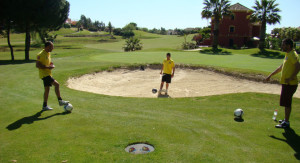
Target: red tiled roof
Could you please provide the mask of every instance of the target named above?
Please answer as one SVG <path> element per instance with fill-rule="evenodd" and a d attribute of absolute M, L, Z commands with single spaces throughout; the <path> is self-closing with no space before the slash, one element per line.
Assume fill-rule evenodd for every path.
<path fill-rule="evenodd" d="M 230 6 L 229 10 L 234 10 L 237 11 L 235 10 L 242 11 L 249 11 L 250 9 L 240 4 L 241 3 L 237 3 L 235 4 L 231 6 Z"/>

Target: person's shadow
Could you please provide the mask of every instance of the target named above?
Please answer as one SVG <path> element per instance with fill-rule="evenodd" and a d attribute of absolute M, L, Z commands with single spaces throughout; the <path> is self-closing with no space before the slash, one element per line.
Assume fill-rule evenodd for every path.
<path fill-rule="evenodd" d="M 300 136 L 298 135 L 297 134 L 292 128 L 288 128 L 287 130 L 286 128 L 284 133 L 282 133 L 283 135 L 286 139 L 287 140 L 279 138 L 278 138 L 272 135 L 269 137 L 285 142 L 292 147 L 295 152 L 294 156 L 295 156 L 296 159 L 300 160 Z"/>
<path fill-rule="evenodd" d="M 11 130 L 15 130 L 19 128 L 24 124 L 31 124 L 35 122 L 36 121 L 44 120 L 55 116 L 61 115 L 65 115 L 70 113 L 71 112 L 67 112 L 57 113 L 43 118 L 39 118 L 44 111 L 40 111 L 35 114 L 31 116 L 25 117 L 22 118 L 14 122 L 6 127 L 7 129 L 11 131 Z"/>
<path fill-rule="evenodd" d="M 158 94 L 158 96 L 156 97 L 161 98 L 170 98 L 172 97 L 167 94 Z"/>

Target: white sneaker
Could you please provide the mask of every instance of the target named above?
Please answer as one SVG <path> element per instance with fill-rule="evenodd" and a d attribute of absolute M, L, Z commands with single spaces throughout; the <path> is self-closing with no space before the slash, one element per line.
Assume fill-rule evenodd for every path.
<path fill-rule="evenodd" d="M 159 96 L 160 95 L 162 91 L 161 88 L 158 92 Z"/>
<path fill-rule="evenodd" d="M 48 106 L 46 106 L 41 109 L 44 111 L 49 111 L 54 109 Z"/>
<path fill-rule="evenodd" d="M 67 105 L 68 105 L 69 101 L 59 100 L 59 104 L 60 106 Z"/>

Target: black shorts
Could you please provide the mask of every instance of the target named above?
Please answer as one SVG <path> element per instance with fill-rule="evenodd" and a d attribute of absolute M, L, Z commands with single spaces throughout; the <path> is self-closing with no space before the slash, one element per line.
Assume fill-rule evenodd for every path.
<path fill-rule="evenodd" d="M 163 74 L 162 78 L 162 82 L 171 83 L 171 75 L 169 74 Z"/>
<path fill-rule="evenodd" d="M 44 87 L 46 87 L 50 86 L 51 88 L 52 84 L 55 80 L 54 78 L 50 76 L 45 76 L 47 77 L 42 78 L 44 85 Z"/>
<path fill-rule="evenodd" d="M 280 106 L 289 107 L 291 107 L 293 94 L 296 92 L 298 85 L 288 85 L 282 84 L 282 87 L 280 99 Z"/>

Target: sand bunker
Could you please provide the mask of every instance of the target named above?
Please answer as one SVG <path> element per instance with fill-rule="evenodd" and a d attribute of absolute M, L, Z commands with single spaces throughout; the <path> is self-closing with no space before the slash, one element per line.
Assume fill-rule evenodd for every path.
<path fill-rule="evenodd" d="M 234 93 L 254 92 L 274 94 L 280 95 L 281 89 L 281 85 L 251 81 L 243 79 L 240 79 L 225 75 L 202 69 L 193 70 L 191 69 L 181 69 L 177 68 L 168 92 L 170 97 L 174 98 L 179 97 L 191 97 L 215 95 Z M 159 89 L 161 79 L 160 76 L 160 70 L 147 68 L 144 71 L 138 70 L 118 69 L 111 72 L 106 71 L 93 74 L 87 74 L 77 78 L 72 78 L 67 81 L 68 87 L 77 90 L 113 96 L 138 97 L 157 97 L 157 94 L 152 93 L 153 88 Z M 294 96 L 299 98 L 300 96 L 299 90 L 297 91 Z"/>

